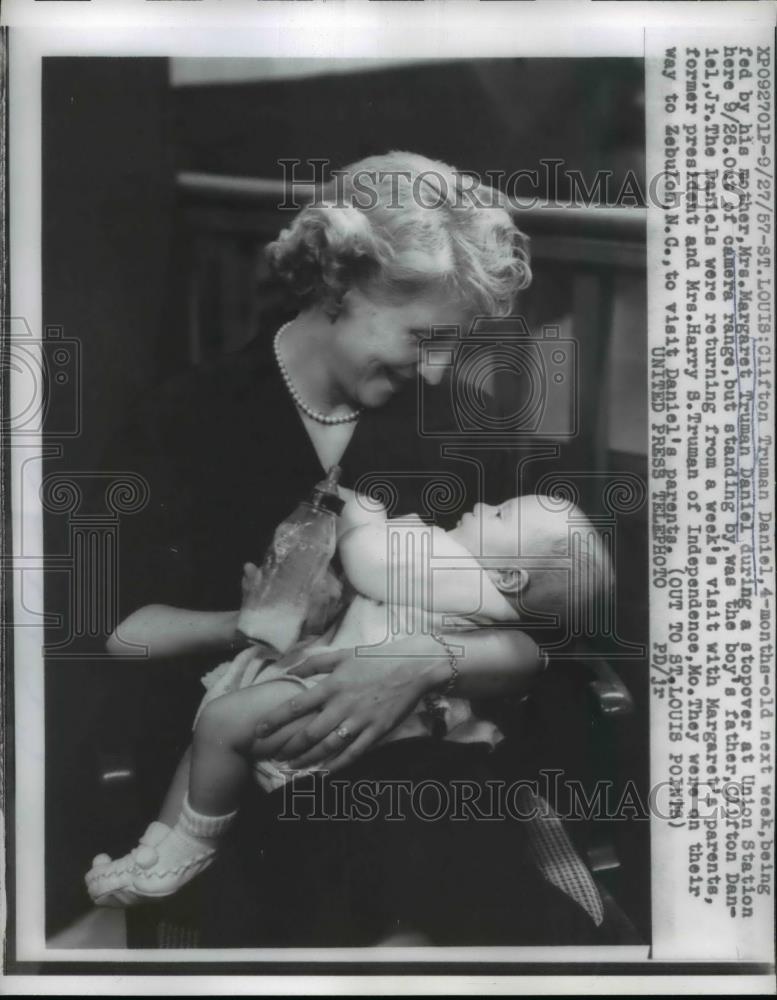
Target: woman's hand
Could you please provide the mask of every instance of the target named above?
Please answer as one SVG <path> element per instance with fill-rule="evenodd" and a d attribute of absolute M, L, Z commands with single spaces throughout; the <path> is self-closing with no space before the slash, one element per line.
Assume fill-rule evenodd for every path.
<path fill-rule="evenodd" d="M 258 727 L 253 752 L 257 758 L 285 760 L 290 766 L 302 768 L 325 762 L 328 770 L 332 771 L 348 766 L 409 715 L 430 687 L 430 673 L 424 661 L 384 655 L 372 656 L 356 656 L 353 649 L 338 649 L 315 655 L 289 670 L 292 675 L 305 676 L 328 673 L 315 687 L 295 696 L 268 715 Z"/>
<path fill-rule="evenodd" d="M 448 636 L 458 658 L 457 676 L 453 675 L 446 650 L 432 635 L 419 635 L 395 640 L 377 656 L 358 656 L 350 649 L 330 650 L 288 667 L 289 673 L 304 676 L 329 673 L 315 688 L 298 694 L 265 717 L 257 730 L 253 751 L 257 758 L 281 758 L 300 768 L 325 761 L 328 769 L 335 770 L 350 764 L 408 716 L 425 693 L 445 687 L 454 678 L 456 696 L 467 698 L 502 698 L 526 692 L 545 663 L 532 639 L 520 631 L 509 629 L 480 629 Z"/>

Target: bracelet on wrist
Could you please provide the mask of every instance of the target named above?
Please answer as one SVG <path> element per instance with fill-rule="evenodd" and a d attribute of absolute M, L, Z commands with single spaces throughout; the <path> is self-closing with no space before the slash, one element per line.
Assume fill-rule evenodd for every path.
<path fill-rule="evenodd" d="M 444 695 L 451 695 L 454 691 L 457 685 L 460 675 L 458 665 L 458 659 L 452 647 L 440 633 L 433 631 L 430 634 L 434 640 L 444 648 L 448 658 L 448 663 L 450 670 L 450 675 L 441 692 Z"/>

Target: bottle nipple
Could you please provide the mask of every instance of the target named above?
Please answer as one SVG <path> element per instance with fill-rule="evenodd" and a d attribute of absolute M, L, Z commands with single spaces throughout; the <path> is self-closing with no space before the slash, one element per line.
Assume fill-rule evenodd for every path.
<path fill-rule="evenodd" d="M 333 465 L 329 468 L 326 478 L 316 485 L 313 492 L 312 502 L 317 507 L 322 507 L 338 515 L 344 506 L 344 500 L 340 497 L 337 484 L 342 471 L 340 465 Z"/>
<path fill-rule="evenodd" d="M 318 487 L 323 492 L 329 492 L 338 495 L 337 485 L 341 474 L 341 467 L 336 464 L 329 468 L 326 478 Z"/>

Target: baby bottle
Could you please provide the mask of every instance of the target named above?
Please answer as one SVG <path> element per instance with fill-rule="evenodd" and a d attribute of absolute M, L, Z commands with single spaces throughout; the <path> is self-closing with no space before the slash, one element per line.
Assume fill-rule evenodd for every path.
<path fill-rule="evenodd" d="M 330 468 L 326 478 L 315 487 L 309 500 L 302 501 L 292 514 L 277 527 L 254 586 L 244 598 L 237 624 L 238 631 L 253 642 L 267 646 L 272 653 L 285 654 L 299 637 L 309 612 L 311 599 L 317 590 L 334 554 L 336 545 L 336 519 L 345 504 L 336 489 L 341 469 L 336 465 Z"/>

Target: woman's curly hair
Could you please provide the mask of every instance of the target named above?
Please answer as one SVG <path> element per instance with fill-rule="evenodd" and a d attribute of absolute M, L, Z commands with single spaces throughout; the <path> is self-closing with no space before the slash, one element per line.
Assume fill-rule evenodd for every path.
<path fill-rule="evenodd" d="M 504 195 L 471 175 L 464 175 L 446 164 L 416 154 L 396 151 L 380 156 L 369 157 L 334 173 L 333 179 L 266 250 L 271 267 L 291 291 L 300 308 L 318 305 L 333 319 L 338 315 L 345 293 L 354 286 L 376 297 L 396 301 L 437 288 L 449 291 L 471 312 L 501 317 L 510 313 L 517 293 L 531 282 L 528 240 L 512 221 Z"/>

